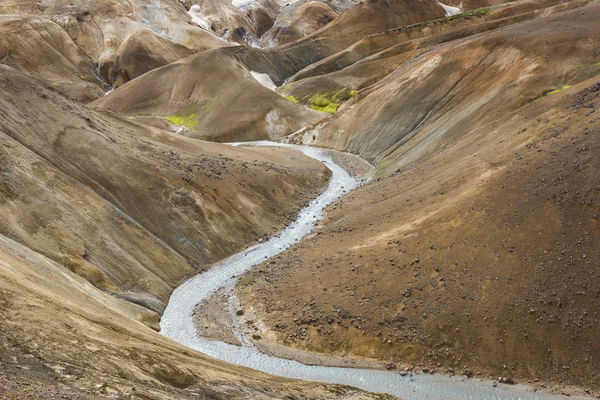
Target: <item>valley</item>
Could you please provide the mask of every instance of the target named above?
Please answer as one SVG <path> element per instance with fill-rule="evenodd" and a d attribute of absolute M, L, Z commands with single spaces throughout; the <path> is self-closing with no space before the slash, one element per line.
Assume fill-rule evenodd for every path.
<path fill-rule="evenodd" d="M 150 0 L 8 0 L 0 3 L 0 399 L 290 399 L 530 399 L 592 398 L 600 396 L 600 163 L 600 3 L 595 0 L 460 0 L 327 0 Z"/>

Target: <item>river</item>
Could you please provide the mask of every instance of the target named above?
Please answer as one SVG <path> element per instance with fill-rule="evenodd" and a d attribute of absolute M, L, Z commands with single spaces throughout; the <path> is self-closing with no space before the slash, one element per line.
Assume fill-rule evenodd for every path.
<path fill-rule="evenodd" d="M 491 380 L 465 379 L 437 374 L 416 374 L 412 376 L 401 376 L 398 372 L 379 370 L 304 365 L 296 361 L 269 356 L 250 346 L 237 346 L 218 341 L 205 339 L 197 334 L 193 316 L 196 306 L 207 299 L 219 288 L 232 284 L 236 277 L 270 258 L 282 252 L 311 232 L 321 217 L 326 206 L 360 185 L 359 181 L 351 176 L 340 166 L 333 162 L 328 153 L 318 148 L 268 142 L 253 142 L 258 146 L 276 146 L 296 149 L 326 165 L 332 172 L 328 187 L 302 210 L 294 221 L 278 234 L 269 240 L 251 247 L 224 260 L 207 271 L 186 281 L 174 291 L 161 319 L 160 325 L 162 334 L 185 346 L 226 362 L 243 366 L 278 376 L 320 382 L 349 385 L 368 391 L 386 393 L 408 400 L 463 400 L 467 399 L 488 400 L 555 400 L 568 399 L 564 396 L 533 392 L 531 387 L 523 385 L 501 385 L 493 388 Z M 571 399 L 585 399 L 582 397 L 567 397 Z"/>

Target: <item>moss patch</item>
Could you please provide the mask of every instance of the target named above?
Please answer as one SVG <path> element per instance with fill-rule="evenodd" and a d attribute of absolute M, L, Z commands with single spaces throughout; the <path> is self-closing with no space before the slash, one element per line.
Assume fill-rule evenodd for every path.
<path fill-rule="evenodd" d="M 318 111 L 327 112 L 331 114 L 335 113 L 341 104 L 334 102 L 325 95 L 321 94 L 316 94 L 310 97 L 309 102 L 310 108 Z"/>
<path fill-rule="evenodd" d="M 447 16 L 439 19 L 427 21 L 420 22 L 415 24 L 394 28 L 389 29 L 384 31 L 384 33 L 406 30 L 418 27 L 425 26 L 438 23 L 444 23 L 449 22 L 455 20 L 476 18 L 477 17 L 484 17 L 488 15 L 493 9 L 501 6 L 496 6 L 494 7 L 487 7 L 474 10 L 464 13 L 456 14 L 451 16 Z"/>
<path fill-rule="evenodd" d="M 244 276 L 239 279 L 239 283 L 240 285 L 245 286 L 251 285 L 255 281 L 255 277 L 252 275 L 248 275 L 250 276 Z"/>
<path fill-rule="evenodd" d="M 294 103 L 298 104 L 300 102 L 292 95 L 287 95 L 289 96 L 285 96 L 285 98 Z"/>
<path fill-rule="evenodd" d="M 571 85 L 565 84 L 564 86 L 558 89 L 552 91 L 546 94 L 548 96 L 555 94 L 567 89 L 571 88 Z"/>
<path fill-rule="evenodd" d="M 286 93 L 291 89 L 293 83 L 288 83 L 281 86 L 281 92 L 285 94 Z"/>
<path fill-rule="evenodd" d="M 177 126 L 187 128 L 191 128 L 195 127 L 198 123 L 195 113 L 187 115 L 175 115 L 163 117 L 163 119 Z"/>
<path fill-rule="evenodd" d="M 337 112 L 337 110 L 343 101 L 347 100 L 355 95 L 357 91 L 347 88 L 343 88 L 338 91 L 320 91 L 311 95 L 304 96 L 304 99 L 312 109 L 333 114 Z"/>

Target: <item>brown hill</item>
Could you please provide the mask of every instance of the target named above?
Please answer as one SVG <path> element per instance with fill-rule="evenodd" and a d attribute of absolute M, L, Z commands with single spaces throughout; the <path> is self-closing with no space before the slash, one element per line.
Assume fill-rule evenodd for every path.
<path fill-rule="evenodd" d="M 83 101 L 88 101 L 99 97 L 103 94 L 96 87 L 106 87 L 105 83 L 118 85 L 152 68 L 164 65 L 193 53 L 232 45 L 210 32 L 190 23 L 191 18 L 182 4 L 175 0 L 150 3 L 141 1 L 115 2 L 104 0 L 91 2 L 43 1 L 17 0 L 0 10 L 5 14 L 0 21 L 0 29 L 5 30 L 8 37 L 0 42 L 0 48 L 9 48 L 18 60 L 8 64 L 12 66 L 16 63 L 22 71 L 27 72 L 49 83 L 55 82 L 68 93 Z M 26 32 L 17 43 L 14 38 L 19 32 Z M 117 56 L 120 61 L 115 65 Z"/>
<path fill-rule="evenodd" d="M 578 82 L 596 73 L 598 57 L 596 40 L 600 27 L 595 21 L 598 5 L 591 5 L 583 8 L 512 26 L 470 39 L 457 40 L 421 53 L 405 62 L 407 54 L 399 53 L 398 60 L 399 68 L 358 94 L 347 106 L 344 113 L 337 114 L 318 139 L 316 143 L 355 152 L 376 163 L 380 163 L 379 168 L 391 172 L 439 149 L 467 133 L 481 129 L 507 114 L 555 89 Z"/>
<path fill-rule="evenodd" d="M 125 85 L 109 95 L 95 102 L 93 106 L 98 109 L 115 111 L 125 115 L 163 118 L 178 126 L 183 134 L 190 137 L 226 142 L 276 138 L 290 134 L 309 124 L 320 121 L 324 115 L 292 102 L 265 87 L 252 76 L 250 70 L 236 58 L 234 54 L 227 49 L 206 52 L 199 54 L 150 72 Z"/>
<path fill-rule="evenodd" d="M 600 125 L 596 110 L 600 105 L 598 30 L 599 4 L 592 5 L 440 46 L 407 61 L 381 81 L 364 89 L 342 107 L 317 138 L 317 143 L 357 152 L 377 162 L 380 179 L 354 192 L 331 209 L 317 233 L 253 275 L 254 283 L 239 287 L 243 308 L 255 312 L 268 327 L 260 336 L 286 345 L 322 352 L 375 358 L 402 366 L 478 373 L 583 386 L 594 391 L 600 390 L 598 342 L 598 245 Z"/>
<path fill-rule="evenodd" d="M 92 59 L 86 55 L 59 25 L 46 18 L 15 16 L 0 16 L 0 63 L 13 67 L 24 73 L 32 74 L 47 84 L 58 89 L 80 101 L 90 101 L 103 95 L 108 87 L 94 76 L 94 65 Z"/>
<path fill-rule="evenodd" d="M 291 42 L 302 38 L 315 32 L 333 20 L 339 14 L 327 4 L 319 1 L 308 1 L 285 9 L 278 16 L 273 27 L 262 36 L 261 40 L 264 46 L 269 47 L 273 47 Z"/>
<path fill-rule="evenodd" d="M 177 137 L 118 118 L 95 113 L 5 66 L 1 66 L 0 123 L 4 145 L 0 150 L 2 165 L 2 213 L 1 232 L 82 276 L 100 289 L 116 292 L 160 312 L 174 287 L 184 278 L 282 226 L 325 182 L 327 171 L 320 163 L 302 160 L 292 154 L 279 156 L 261 151 L 251 151 Z M 30 110 L 35 110 L 35 118 L 31 117 Z"/>
<path fill-rule="evenodd" d="M 190 274 L 280 228 L 308 199 L 312 199 L 325 183 L 328 173 L 323 165 L 294 152 L 238 148 L 188 139 L 144 126 L 110 115 L 97 113 L 9 67 L 0 64 L 0 211 L 4 217 L 0 222 L 0 354 L 0 397 L 19 398 L 94 398 L 98 396 L 132 396 L 151 399 L 224 398 L 284 398 L 297 395 L 308 398 L 379 398 L 349 388 L 310 384 L 270 377 L 247 369 L 230 366 L 184 348 L 153 331 L 159 312 L 173 287 Z M 74 386 L 84 390 L 68 390 Z"/>

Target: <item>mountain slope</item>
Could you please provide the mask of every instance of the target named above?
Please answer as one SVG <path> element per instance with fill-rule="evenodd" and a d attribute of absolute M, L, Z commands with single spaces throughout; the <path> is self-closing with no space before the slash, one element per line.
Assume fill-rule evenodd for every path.
<path fill-rule="evenodd" d="M 118 118 L 96 113 L 6 66 L 0 66 L 0 129 L 3 145 L 0 150 L 2 166 L 2 214 L 1 233 L 18 241 L 82 276 L 102 290 L 114 292 L 157 311 L 162 310 L 172 289 L 184 278 L 278 229 L 324 185 L 329 172 L 319 163 L 309 161 L 293 154 L 278 156 L 264 151 L 240 149 L 181 138 Z M 29 116 L 29 109 L 36 110 L 34 119 Z"/>
<path fill-rule="evenodd" d="M 292 133 L 309 124 L 315 123 L 323 119 L 324 115 L 292 102 L 279 95 L 256 80 L 249 69 L 233 54 L 226 49 L 205 52 L 150 72 L 124 86 L 93 104 L 96 109 L 114 111 L 125 115 L 164 118 L 177 125 L 186 136 L 223 142 L 245 141 L 281 137 Z"/>
<path fill-rule="evenodd" d="M 386 76 L 366 86 L 339 108 L 328 124 L 303 136 L 307 141 L 360 154 L 377 164 L 379 178 L 333 206 L 316 234 L 271 263 L 261 265 L 250 284 L 237 287 L 244 312 L 252 314 L 261 340 L 324 353 L 373 358 L 402 367 L 506 377 L 582 387 L 593 392 L 600 390 L 597 348 L 589 345 L 598 341 L 598 246 L 600 121 L 598 117 L 600 63 L 598 2 L 571 11 L 549 12 L 543 17 L 427 49 L 395 56 L 397 64 Z M 335 78 L 350 87 L 355 76 L 343 68 Z M 352 71 L 377 74 L 365 61 Z"/>

